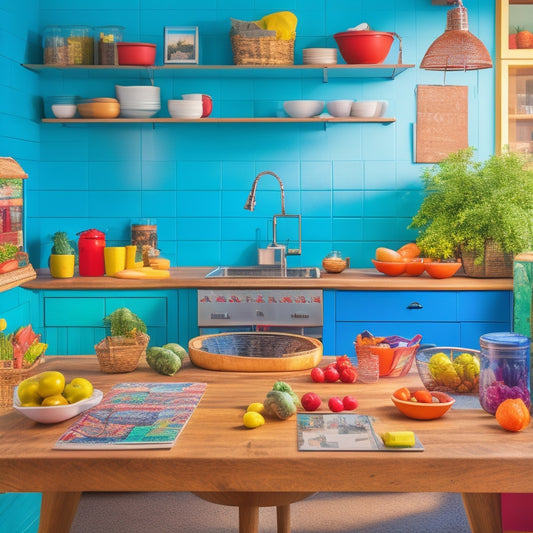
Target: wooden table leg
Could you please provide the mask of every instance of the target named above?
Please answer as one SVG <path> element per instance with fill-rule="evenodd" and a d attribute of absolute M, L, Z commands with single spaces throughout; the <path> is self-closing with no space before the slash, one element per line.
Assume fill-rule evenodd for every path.
<path fill-rule="evenodd" d="M 464 506 L 472 533 L 502 533 L 503 529 L 502 525 L 501 508 L 501 493 L 463 493 L 462 496 Z"/>
<path fill-rule="evenodd" d="M 290 504 L 288 505 L 283 505 L 277 506 L 276 510 L 277 514 L 277 533 L 290 533 Z"/>
<path fill-rule="evenodd" d="M 69 533 L 72 523 L 74 519 L 81 496 L 82 492 L 43 492 L 42 499 L 39 528 L 37 533 Z"/>
<path fill-rule="evenodd" d="M 253 506 L 239 506 L 239 533 L 258 533 L 259 517 L 259 507 Z"/>

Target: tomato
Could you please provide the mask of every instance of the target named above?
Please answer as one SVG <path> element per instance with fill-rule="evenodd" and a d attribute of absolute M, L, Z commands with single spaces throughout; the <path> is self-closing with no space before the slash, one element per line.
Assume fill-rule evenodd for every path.
<path fill-rule="evenodd" d="M 429 391 L 425 390 L 416 390 L 413 395 L 416 400 L 417 401 L 421 403 L 432 403 L 433 399 L 432 395 Z"/>
<path fill-rule="evenodd" d="M 327 368 L 324 375 L 326 383 L 327 382 L 332 383 L 338 381 L 340 377 L 339 373 L 334 367 L 331 367 Z"/>
<path fill-rule="evenodd" d="M 321 367 L 316 367 L 311 370 L 311 379 L 315 382 L 317 383 L 321 383 L 325 381 L 324 371 Z"/>
<path fill-rule="evenodd" d="M 322 402 L 319 396 L 312 392 L 304 394 L 301 398 L 301 403 L 303 408 L 307 411 L 315 411 L 320 407 Z"/>
<path fill-rule="evenodd" d="M 344 383 L 355 383 L 358 377 L 357 369 L 353 368 L 345 368 L 341 371 L 340 376 L 340 380 Z"/>
<path fill-rule="evenodd" d="M 340 412 L 344 410 L 344 405 L 342 400 L 338 397 L 331 397 L 328 401 L 328 406 L 331 411 L 336 412 Z"/>
<path fill-rule="evenodd" d="M 393 394 L 394 397 L 400 400 L 409 401 L 411 398 L 411 394 L 408 388 L 404 387 L 395 391 Z"/>
<path fill-rule="evenodd" d="M 344 408 L 344 409 L 349 410 L 355 410 L 358 406 L 358 402 L 356 398 L 352 396 L 346 395 L 342 400 Z"/>
<path fill-rule="evenodd" d="M 42 399 L 38 392 L 38 381 L 35 377 L 31 377 L 24 380 L 18 385 L 17 393 L 22 407 L 40 405 L 42 400 Z"/>
<path fill-rule="evenodd" d="M 70 383 L 66 384 L 64 388 L 63 395 L 65 397 L 69 404 L 72 404 L 91 397 L 94 391 L 92 383 L 88 380 L 84 378 L 79 377 L 73 379 Z"/>
<path fill-rule="evenodd" d="M 54 394 L 56 395 L 52 395 L 45 397 L 42 401 L 41 406 L 45 407 L 48 406 L 53 406 L 68 405 L 68 401 L 60 394 Z"/>
<path fill-rule="evenodd" d="M 344 356 L 337 357 L 336 362 L 336 368 L 340 374 L 345 368 L 353 368 L 353 365 L 351 361 L 348 357 L 348 356 L 344 355 Z"/>
<path fill-rule="evenodd" d="M 61 372 L 53 371 L 46 371 L 34 376 L 38 381 L 38 393 L 43 398 L 54 395 L 62 394 L 65 386 L 65 380 L 64 376 Z"/>

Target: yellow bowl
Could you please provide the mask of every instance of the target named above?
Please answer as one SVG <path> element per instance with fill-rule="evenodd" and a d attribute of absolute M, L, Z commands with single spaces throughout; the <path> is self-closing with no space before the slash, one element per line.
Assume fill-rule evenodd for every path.
<path fill-rule="evenodd" d="M 118 117 L 120 113 L 120 104 L 116 101 L 95 101 L 78 104 L 78 111 L 81 117 L 86 118 L 97 118 L 110 119 Z"/>

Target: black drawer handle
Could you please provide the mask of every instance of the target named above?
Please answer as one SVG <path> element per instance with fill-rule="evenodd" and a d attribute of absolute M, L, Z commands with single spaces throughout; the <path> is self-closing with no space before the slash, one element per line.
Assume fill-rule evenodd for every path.
<path fill-rule="evenodd" d="M 407 307 L 407 309 L 422 309 L 423 307 L 420 303 L 416 302 L 411 302 Z"/>

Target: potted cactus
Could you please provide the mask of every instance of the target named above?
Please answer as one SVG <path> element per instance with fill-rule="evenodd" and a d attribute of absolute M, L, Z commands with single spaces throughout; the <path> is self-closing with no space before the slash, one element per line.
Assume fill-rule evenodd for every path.
<path fill-rule="evenodd" d="M 74 273 L 75 259 L 75 249 L 68 237 L 67 233 L 58 231 L 54 234 L 52 250 L 50 257 L 50 270 L 52 277 L 59 278 L 66 278 L 73 277 Z"/>

